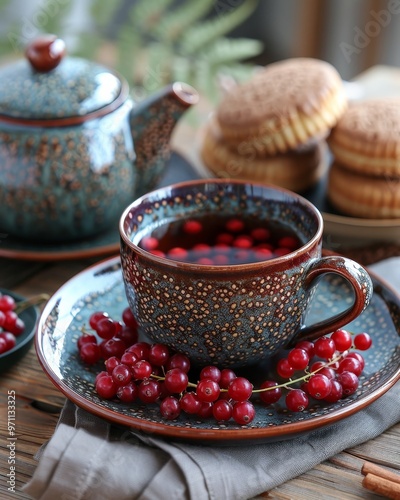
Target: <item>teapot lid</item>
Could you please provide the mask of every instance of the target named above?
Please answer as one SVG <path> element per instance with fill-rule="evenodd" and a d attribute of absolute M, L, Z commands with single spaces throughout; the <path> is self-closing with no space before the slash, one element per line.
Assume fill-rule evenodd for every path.
<path fill-rule="evenodd" d="M 27 59 L 18 61 L 0 69 L 0 119 L 19 123 L 34 122 L 38 124 L 65 125 L 80 123 L 90 118 L 107 114 L 125 101 L 128 93 L 126 82 L 106 67 L 81 58 L 73 57 L 65 57 L 65 43 L 54 35 L 45 35 L 33 41 L 26 50 Z"/>

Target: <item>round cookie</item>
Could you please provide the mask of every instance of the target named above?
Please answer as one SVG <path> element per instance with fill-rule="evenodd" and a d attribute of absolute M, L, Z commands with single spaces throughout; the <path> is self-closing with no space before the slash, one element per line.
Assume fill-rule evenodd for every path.
<path fill-rule="evenodd" d="M 211 121 L 207 127 L 200 151 L 202 160 L 210 172 L 219 178 L 232 178 L 272 184 L 297 192 L 301 192 L 315 185 L 322 176 L 326 169 L 327 147 L 324 141 L 284 153 L 270 156 L 259 157 L 250 149 L 240 154 L 236 151 L 229 148 L 225 142 L 216 123 Z"/>
<path fill-rule="evenodd" d="M 355 102 L 351 104 L 332 131 L 328 141 L 331 150 L 337 162 L 345 166 L 350 170 L 364 174 L 376 176 L 400 176 L 400 98 L 382 98 Z"/>
<path fill-rule="evenodd" d="M 329 171 L 327 194 L 329 200 L 336 209 L 344 214 L 355 217 L 375 219 L 391 219 L 400 217 L 400 177 L 378 177 L 363 175 L 351 171 L 334 162 Z"/>
<path fill-rule="evenodd" d="M 334 126 L 347 107 L 347 99 L 342 81 L 336 69 L 330 63 L 310 58 L 294 58 L 270 64 L 261 70 L 249 81 L 235 87 L 224 96 L 217 109 L 216 115 L 224 140 L 234 148 L 252 148 L 258 156 L 280 153 L 293 149 L 315 137 L 323 136 Z"/>

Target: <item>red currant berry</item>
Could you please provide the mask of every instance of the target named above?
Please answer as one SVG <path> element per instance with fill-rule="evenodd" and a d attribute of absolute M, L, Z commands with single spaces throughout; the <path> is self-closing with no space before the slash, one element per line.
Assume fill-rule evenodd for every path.
<path fill-rule="evenodd" d="M 295 371 L 293 367 L 289 362 L 287 358 L 281 358 L 277 363 L 276 370 L 279 376 L 285 379 L 291 378 Z"/>
<path fill-rule="evenodd" d="M 112 372 L 112 377 L 116 385 L 119 387 L 127 385 L 131 380 L 132 378 L 132 374 L 130 370 L 126 365 L 120 364 L 116 366 L 115 367 Z"/>
<path fill-rule="evenodd" d="M 119 335 L 122 331 L 125 325 L 124 325 L 119 321 L 114 321 L 115 331 L 115 336 L 119 336 Z"/>
<path fill-rule="evenodd" d="M 360 362 L 362 369 L 363 370 L 365 366 L 365 360 L 363 356 L 360 353 L 356 352 L 351 352 L 345 357 L 350 358 L 354 358 L 358 360 Z"/>
<path fill-rule="evenodd" d="M 145 403 L 152 403 L 156 402 L 159 398 L 161 394 L 161 388 L 159 382 L 155 380 L 147 379 L 142 381 L 138 387 L 138 395 L 141 401 Z"/>
<path fill-rule="evenodd" d="M 243 231 L 245 226 L 244 227 L 244 223 L 241 219 L 233 218 L 229 220 L 228 220 L 225 226 L 228 231 L 236 233 L 239 232 Z"/>
<path fill-rule="evenodd" d="M 97 343 L 97 338 L 95 335 L 89 334 L 84 334 L 80 336 L 77 341 L 77 345 L 78 349 L 80 349 L 84 343 Z"/>
<path fill-rule="evenodd" d="M 307 408 L 309 401 L 307 395 L 303 390 L 299 389 L 291 389 L 287 394 L 285 399 L 285 403 L 287 407 L 290 411 L 299 412 L 303 411 Z"/>
<path fill-rule="evenodd" d="M 343 394 L 343 390 L 342 386 L 338 380 L 331 380 L 331 391 L 328 396 L 324 397 L 324 401 L 331 403 L 335 403 L 341 399 Z"/>
<path fill-rule="evenodd" d="M 99 379 L 104 376 L 109 375 L 109 373 L 107 371 L 103 370 L 101 371 L 96 375 L 94 385 L 96 386 L 98 379 Z"/>
<path fill-rule="evenodd" d="M 6 343 L 6 351 L 8 351 L 14 348 L 16 344 L 16 337 L 13 333 L 6 331 L 4 331 L 0 333 L 0 338 L 4 339 Z"/>
<path fill-rule="evenodd" d="M 220 394 L 220 388 L 217 382 L 213 380 L 207 379 L 203 379 L 198 382 L 196 392 L 198 399 L 202 402 L 213 402 L 217 400 Z"/>
<path fill-rule="evenodd" d="M 357 389 L 359 384 L 359 380 L 357 376 L 353 373 L 348 371 L 345 371 L 337 375 L 337 379 L 342 386 L 343 392 L 343 396 L 347 396 L 353 394 Z"/>
<path fill-rule="evenodd" d="M 169 250 L 167 257 L 174 260 L 178 260 L 182 261 L 187 259 L 188 254 L 187 250 L 181 247 L 174 247 Z"/>
<path fill-rule="evenodd" d="M 221 372 L 221 377 L 219 383 L 220 387 L 223 389 L 227 389 L 232 381 L 234 379 L 237 377 L 234 371 L 230 369 L 222 369 Z"/>
<path fill-rule="evenodd" d="M 314 343 L 310 341 L 302 340 L 304 341 L 300 341 L 296 344 L 295 348 L 303 349 L 308 353 L 310 360 L 314 355 Z"/>
<path fill-rule="evenodd" d="M 318 373 L 311 376 L 307 384 L 307 393 L 314 398 L 319 400 L 324 398 L 328 396 L 331 391 L 331 380 L 323 374 Z"/>
<path fill-rule="evenodd" d="M 183 225 L 183 230 L 186 234 L 190 234 L 191 235 L 200 233 L 203 229 L 203 225 L 199 221 L 195 220 L 187 220 Z"/>
<path fill-rule="evenodd" d="M 102 311 L 93 312 L 89 319 L 89 323 L 90 327 L 94 330 L 96 330 L 97 325 L 100 320 L 105 318 L 109 318 L 109 317 L 108 313 Z"/>
<path fill-rule="evenodd" d="M 3 338 L 0 338 L 0 354 L 2 354 L 8 351 L 7 345 L 7 341 Z"/>
<path fill-rule="evenodd" d="M 151 347 L 149 343 L 145 342 L 137 342 L 128 348 L 128 351 L 134 353 L 140 361 L 141 360 L 147 360 L 149 359 L 150 347 Z"/>
<path fill-rule="evenodd" d="M 190 369 L 190 362 L 189 358 L 185 355 L 180 353 L 176 353 L 171 356 L 168 361 L 166 365 L 166 369 L 169 370 L 174 368 L 178 368 L 186 373 L 188 373 Z"/>
<path fill-rule="evenodd" d="M 124 403 L 128 404 L 133 402 L 137 399 L 138 391 L 136 384 L 133 382 L 129 382 L 127 385 L 118 387 L 117 392 L 117 398 Z"/>
<path fill-rule="evenodd" d="M 205 366 L 201 371 L 199 376 L 200 380 L 205 379 L 209 379 L 213 380 L 218 383 L 220 382 L 221 376 L 221 372 L 217 367 L 213 366 Z"/>
<path fill-rule="evenodd" d="M 325 376 L 329 379 L 331 380 L 335 379 L 336 375 L 336 373 L 334 369 L 329 366 L 326 366 L 318 370 L 318 374 L 321 374 Z"/>
<path fill-rule="evenodd" d="M 111 375 L 107 374 L 99 378 L 96 383 L 95 388 L 99 396 L 105 399 L 111 399 L 115 397 L 117 393 L 117 387 Z"/>
<path fill-rule="evenodd" d="M 309 357 L 308 353 L 304 349 L 298 348 L 293 348 L 288 354 L 288 361 L 291 366 L 296 370 L 304 370 L 308 365 L 309 361 Z"/>
<path fill-rule="evenodd" d="M 334 342 L 336 347 L 336 351 L 343 352 L 351 348 L 352 343 L 352 339 L 351 335 L 348 331 L 343 329 L 339 329 L 334 332 L 331 336 L 331 338 Z"/>
<path fill-rule="evenodd" d="M 237 248 L 246 249 L 250 249 L 253 245 L 253 239 L 246 235 L 239 235 L 233 242 L 233 247 Z"/>
<path fill-rule="evenodd" d="M 107 340 L 112 338 L 116 333 L 116 327 L 115 323 L 112 319 L 108 317 L 109 318 L 103 318 L 98 321 L 95 330 L 99 336 L 100 338 L 105 339 Z"/>
<path fill-rule="evenodd" d="M 234 237 L 232 234 L 228 233 L 221 233 L 217 236 L 216 241 L 216 243 L 219 245 L 224 244 L 229 246 L 230 245 L 231 245 L 234 239 Z"/>
<path fill-rule="evenodd" d="M 229 384 L 228 391 L 228 396 L 235 401 L 245 401 L 249 399 L 252 395 L 253 387 L 249 380 L 243 377 L 237 377 Z"/>
<path fill-rule="evenodd" d="M 278 387 L 278 383 L 274 381 L 266 380 L 261 384 L 260 389 L 266 389 L 259 392 L 260 399 L 263 403 L 268 405 L 275 403 L 279 400 L 282 394 L 282 388 Z"/>
<path fill-rule="evenodd" d="M 315 355 L 323 359 L 329 359 L 333 357 L 335 353 L 336 348 L 335 342 L 331 338 L 325 337 L 321 337 L 316 340 L 314 344 L 314 351 Z"/>
<path fill-rule="evenodd" d="M 3 328 L 8 331 L 13 331 L 14 328 L 18 319 L 18 316 L 16 312 L 12 310 L 9 310 L 5 312 L 5 317 L 4 321 Z"/>
<path fill-rule="evenodd" d="M 107 373 L 112 374 L 113 371 L 115 367 L 121 364 L 121 362 L 119 358 L 115 356 L 109 357 L 111 358 L 106 359 L 104 363 L 107 371 Z"/>
<path fill-rule="evenodd" d="M 214 418 L 218 421 L 228 421 L 232 416 L 233 408 L 231 404 L 231 403 L 226 400 L 216 400 L 213 406 L 213 414 Z"/>
<path fill-rule="evenodd" d="M 251 237 L 258 241 L 267 241 L 270 237 L 270 231 L 266 228 L 261 227 L 259 228 L 254 228 L 251 232 Z"/>
<path fill-rule="evenodd" d="M 125 351 L 126 347 L 125 343 L 120 339 L 116 338 L 112 338 L 108 340 L 103 340 L 100 345 L 101 354 L 104 359 L 108 359 L 110 357 L 115 356 L 121 358 Z"/>
<path fill-rule="evenodd" d="M 369 334 L 364 332 L 365 333 L 360 333 L 355 336 L 354 339 L 354 346 L 356 349 L 363 350 L 361 351 L 367 350 L 371 347 L 372 343 L 372 339 Z"/>
<path fill-rule="evenodd" d="M 350 357 L 345 357 L 339 364 L 339 365 L 336 371 L 338 373 L 343 373 L 344 371 L 348 371 L 353 373 L 358 376 L 362 373 L 362 366 L 360 362 L 356 358 Z"/>
<path fill-rule="evenodd" d="M 127 307 L 123 310 L 122 315 L 122 320 L 125 324 L 125 325 L 129 327 L 133 330 L 137 330 L 138 326 L 137 320 L 136 319 L 133 313 L 129 307 Z"/>
<path fill-rule="evenodd" d="M 317 372 L 319 373 L 321 369 L 322 369 L 328 366 L 327 365 L 326 362 L 320 361 L 315 361 L 310 367 L 310 372 L 312 373 Z"/>
<path fill-rule="evenodd" d="M 295 249 L 299 246 L 299 242 L 297 238 L 292 236 L 285 236 L 281 238 L 280 238 L 278 242 L 278 245 L 281 247 L 286 247 L 290 249 Z"/>
<path fill-rule="evenodd" d="M 187 392 L 181 397 L 180 402 L 180 406 L 183 411 L 188 414 L 197 414 L 200 409 L 202 405 L 202 403 L 198 400 L 197 395 L 193 392 Z"/>
<path fill-rule="evenodd" d="M 139 360 L 135 354 L 133 352 L 125 351 L 121 358 L 121 363 L 122 363 L 130 367 L 131 367 L 136 364 Z"/>
<path fill-rule="evenodd" d="M 15 299 L 11 296 L 7 294 L 5 294 L 0 296 L 0 310 L 4 312 L 10 311 L 15 309 L 16 305 Z"/>
<path fill-rule="evenodd" d="M 127 326 L 123 326 L 122 329 L 114 336 L 124 341 L 125 345 L 128 347 L 132 346 L 134 344 L 138 341 L 138 334 L 137 330 L 135 330 Z"/>
<path fill-rule="evenodd" d="M 3 326 L 4 329 L 12 333 L 17 337 L 23 333 L 25 329 L 25 324 L 23 320 L 13 311 L 7 311 L 5 314 L 5 318 Z"/>
<path fill-rule="evenodd" d="M 144 249 L 148 251 L 150 250 L 154 250 L 158 247 L 159 243 L 159 241 L 154 237 L 149 236 L 141 239 L 140 244 L 140 246 Z"/>
<path fill-rule="evenodd" d="M 205 419 L 211 418 L 213 415 L 213 402 L 201 402 L 201 406 L 197 414 L 200 418 Z"/>
<path fill-rule="evenodd" d="M 0 310 L 0 328 L 3 328 L 5 320 L 5 316 L 6 317 L 4 312 Z"/>
<path fill-rule="evenodd" d="M 174 368 L 167 371 L 165 375 L 165 379 L 164 382 L 166 387 L 169 392 L 178 394 L 183 392 L 187 388 L 188 384 L 188 376 L 185 372 L 178 368 Z"/>
<path fill-rule="evenodd" d="M 149 354 L 149 361 L 152 365 L 159 366 L 164 366 L 168 360 L 170 355 L 169 350 L 167 346 L 163 344 L 157 343 L 158 344 L 154 344 L 150 347 Z"/>
<path fill-rule="evenodd" d="M 91 365 L 95 364 L 99 361 L 101 356 L 100 349 L 98 345 L 99 344 L 91 343 L 85 343 L 81 348 L 79 351 L 80 357 L 84 363 Z"/>
<path fill-rule="evenodd" d="M 181 409 L 178 399 L 172 396 L 168 396 L 160 403 L 160 410 L 161 414 L 165 419 L 169 420 L 173 420 L 179 417 Z"/>
<path fill-rule="evenodd" d="M 131 371 L 132 375 L 135 380 L 142 380 L 146 379 L 150 377 L 152 373 L 152 366 L 148 361 L 144 360 L 139 360 L 131 367 Z"/>
<path fill-rule="evenodd" d="M 240 425 L 246 425 L 252 422 L 254 418 L 256 413 L 253 404 L 249 401 L 238 401 L 233 406 L 232 413 L 232 417 L 235 422 Z"/>

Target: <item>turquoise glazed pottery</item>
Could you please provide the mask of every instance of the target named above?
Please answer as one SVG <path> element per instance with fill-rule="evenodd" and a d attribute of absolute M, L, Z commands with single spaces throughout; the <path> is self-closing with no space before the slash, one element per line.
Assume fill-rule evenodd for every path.
<path fill-rule="evenodd" d="M 131 204 L 122 215 L 120 224 L 122 269 L 128 302 L 143 331 L 154 342 L 160 342 L 187 355 L 194 363 L 200 365 L 215 364 L 222 367 L 241 367 L 264 361 L 297 340 L 312 339 L 331 332 L 358 317 L 368 304 L 372 293 L 372 283 L 366 270 L 354 261 L 338 256 L 321 257 L 321 245 L 323 226 L 322 216 L 312 204 L 295 193 L 272 186 L 229 180 L 206 179 L 186 182 L 164 187 L 143 196 Z M 261 228 L 275 222 L 291 228 L 302 242 L 300 247 L 280 257 L 235 265 L 210 265 L 173 260 L 145 250 L 140 245 L 141 240 L 166 223 L 195 219 L 200 216 L 207 218 L 210 227 L 213 220 L 221 216 L 254 218 Z M 347 309 L 313 324 L 308 323 L 306 316 L 319 279 L 331 273 L 346 278 L 354 291 L 354 299 Z"/>
<path fill-rule="evenodd" d="M 33 41 L 27 50 L 25 59 L 5 66 L 0 71 L 0 232 L 24 238 L 47 241 L 68 241 L 89 237 L 116 225 L 123 209 L 137 197 L 154 188 L 162 173 L 169 153 L 169 140 L 174 126 L 183 112 L 199 99 L 196 91 L 184 83 L 175 83 L 138 104 L 131 99 L 126 81 L 114 72 L 102 66 L 80 58 L 65 56 L 65 43 L 52 34 Z"/>

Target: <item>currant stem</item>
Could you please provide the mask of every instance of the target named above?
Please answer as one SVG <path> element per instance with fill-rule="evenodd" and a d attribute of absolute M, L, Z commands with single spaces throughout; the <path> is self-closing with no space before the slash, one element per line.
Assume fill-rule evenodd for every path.
<path fill-rule="evenodd" d="M 43 303 L 48 301 L 50 297 L 48 294 L 41 294 L 28 299 L 18 302 L 14 311 L 19 315 L 20 313 L 28 308 L 33 306 L 37 306 Z"/>
<path fill-rule="evenodd" d="M 151 374 L 150 377 L 155 379 L 157 380 L 164 381 L 165 379 L 165 377 L 164 376 L 154 375 L 156 374 Z M 193 382 L 188 382 L 188 387 L 197 388 L 197 384 L 191 383 Z"/>
<path fill-rule="evenodd" d="M 343 353 L 339 353 L 341 354 L 333 358 L 325 365 L 318 368 L 312 372 L 308 372 L 303 376 L 296 379 L 288 379 L 291 381 L 261 389 L 257 389 L 253 390 L 253 393 L 259 393 L 264 392 L 278 388 L 282 388 L 291 389 L 290 385 L 303 381 L 305 381 L 313 375 L 324 368 L 334 364 L 342 358 Z"/>

